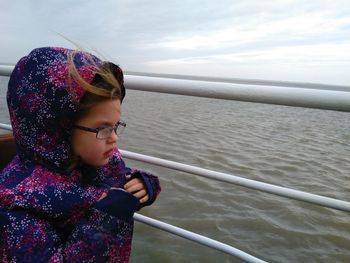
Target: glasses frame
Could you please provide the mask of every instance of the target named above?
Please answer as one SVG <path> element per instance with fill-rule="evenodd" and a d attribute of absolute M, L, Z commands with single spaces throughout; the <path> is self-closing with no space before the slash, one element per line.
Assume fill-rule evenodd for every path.
<path fill-rule="evenodd" d="M 97 128 L 92 128 L 84 126 L 78 125 L 74 125 L 74 129 L 75 128 L 86 131 L 94 133 L 96 133 L 96 138 L 102 140 L 109 138 L 111 136 L 112 132 L 111 133 L 108 137 L 104 138 L 100 138 L 98 137 L 98 133 L 102 130 L 106 129 L 107 128 L 112 128 L 117 135 L 121 135 L 117 133 L 117 130 L 119 126 L 126 127 L 126 123 L 124 122 L 118 121 L 115 125 L 114 127 L 110 126 L 101 127 Z"/>

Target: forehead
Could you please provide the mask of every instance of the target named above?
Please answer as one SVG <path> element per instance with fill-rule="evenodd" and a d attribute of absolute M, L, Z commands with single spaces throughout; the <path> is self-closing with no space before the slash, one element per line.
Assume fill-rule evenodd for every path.
<path fill-rule="evenodd" d="M 82 123 L 95 125 L 100 124 L 108 124 L 113 125 L 120 120 L 121 111 L 121 107 L 120 100 L 115 99 L 113 100 L 108 100 L 100 102 L 97 103 L 90 108 L 87 113 L 81 120 Z"/>

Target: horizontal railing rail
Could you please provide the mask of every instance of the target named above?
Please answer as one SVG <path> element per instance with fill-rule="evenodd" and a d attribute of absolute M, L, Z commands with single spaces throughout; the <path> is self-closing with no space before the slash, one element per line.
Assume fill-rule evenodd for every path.
<path fill-rule="evenodd" d="M 237 185 L 256 190 L 284 197 L 318 205 L 343 211 L 350 212 L 350 202 L 340 200 L 319 195 L 309 193 L 284 187 L 274 185 L 229 174 L 214 171 L 189 165 L 162 159 L 128 151 L 120 150 L 121 154 L 125 158 L 131 159 L 164 167 L 171 169 L 185 172 L 199 176 Z"/>
<path fill-rule="evenodd" d="M 176 235 L 192 241 L 226 253 L 234 256 L 246 262 L 262 263 L 267 261 L 261 260 L 240 250 L 221 242 L 211 239 L 190 231 L 165 223 L 161 221 L 150 218 L 136 213 L 134 216 L 135 220 L 140 222 L 162 230 Z"/>
<path fill-rule="evenodd" d="M 14 67 L 15 66 L 4 65 L 0 65 L 0 76 L 10 76 Z"/>
<path fill-rule="evenodd" d="M 339 85 L 316 83 L 303 82 L 283 81 L 268 80 L 254 79 L 232 78 L 222 77 L 211 77 L 205 76 L 185 75 L 174 74 L 156 73 L 146 73 L 140 72 L 126 71 L 125 74 L 135 76 L 154 77 L 172 79 L 192 80 L 196 80 L 210 82 L 219 82 L 239 84 L 252 85 L 272 86 L 279 87 L 283 87 L 302 88 L 327 90 L 350 91 L 350 86 Z"/>
<path fill-rule="evenodd" d="M 125 84 L 129 90 L 149 91 L 154 92 L 193 96 L 232 100 L 261 103 L 282 105 L 300 107 L 315 108 L 342 111 L 350 112 L 350 87 L 342 86 L 334 86 L 334 90 L 329 85 L 329 89 L 325 89 L 326 85 L 318 84 L 321 88 L 317 89 L 317 84 L 312 84 L 312 88 L 308 88 L 300 83 L 295 83 L 295 87 L 286 86 L 282 88 L 278 87 L 274 84 L 266 81 L 257 82 L 254 84 L 239 84 L 230 82 L 216 81 L 206 81 L 198 79 L 192 79 L 164 78 L 152 76 L 144 76 L 138 75 L 125 75 Z M 14 66 L 0 66 L 0 75 L 9 76 Z"/>
<path fill-rule="evenodd" d="M 11 125 L 0 123 L 0 129 L 11 131 L 12 131 L 12 129 Z"/>

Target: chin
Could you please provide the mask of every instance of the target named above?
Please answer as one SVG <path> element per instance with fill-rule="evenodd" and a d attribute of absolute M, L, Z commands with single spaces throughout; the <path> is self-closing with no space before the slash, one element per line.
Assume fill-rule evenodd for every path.
<path fill-rule="evenodd" d="M 107 165 L 108 164 L 110 159 L 109 158 L 105 160 L 100 162 L 97 166 L 97 167 L 101 167 Z"/>
<path fill-rule="evenodd" d="M 111 158 L 102 158 L 104 159 L 100 159 L 99 161 L 94 160 L 94 163 L 91 159 L 91 162 L 85 162 L 91 166 L 96 167 L 94 168 L 99 168 L 108 164 L 110 159 Z"/>
<path fill-rule="evenodd" d="M 107 164 L 109 162 L 107 161 L 100 161 L 102 162 L 87 163 L 91 166 L 97 168 L 99 168 Z"/>

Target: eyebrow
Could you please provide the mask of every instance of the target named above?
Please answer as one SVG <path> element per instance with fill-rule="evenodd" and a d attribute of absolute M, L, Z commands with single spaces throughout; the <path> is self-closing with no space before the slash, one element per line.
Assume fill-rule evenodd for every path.
<path fill-rule="evenodd" d="M 104 126 L 114 126 L 118 121 L 114 123 L 115 122 L 106 121 L 108 120 L 105 120 L 101 121 L 97 121 L 92 125 L 95 126 L 99 127 Z"/>

